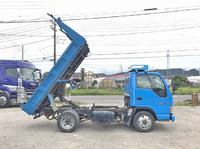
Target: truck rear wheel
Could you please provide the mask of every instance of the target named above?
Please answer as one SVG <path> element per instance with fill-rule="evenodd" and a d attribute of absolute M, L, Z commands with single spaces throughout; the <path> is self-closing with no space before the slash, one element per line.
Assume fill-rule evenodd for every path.
<path fill-rule="evenodd" d="M 59 129 L 64 132 L 70 132 L 74 131 L 79 123 L 79 118 L 80 120 L 79 116 L 76 111 L 72 110 L 68 110 L 64 111 L 58 118 L 57 123 Z"/>
<path fill-rule="evenodd" d="M 141 111 L 137 113 L 136 114 L 133 119 L 133 125 L 137 131 L 144 132 L 149 132 L 153 129 L 155 122 L 155 120 L 151 113 L 150 113 L 146 111 Z"/>
<path fill-rule="evenodd" d="M 6 108 L 10 106 L 10 101 L 8 95 L 5 93 L 0 93 L 0 108 Z"/>
<path fill-rule="evenodd" d="M 77 124 L 78 126 L 80 122 L 80 118 L 77 112 L 73 110 L 66 110 L 69 111 L 75 114 L 77 120 Z"/>

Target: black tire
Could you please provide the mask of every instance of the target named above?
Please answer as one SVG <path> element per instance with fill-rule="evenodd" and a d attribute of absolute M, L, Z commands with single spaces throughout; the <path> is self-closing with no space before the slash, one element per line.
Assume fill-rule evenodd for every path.
<path fill-rule="evenodd" d="M 136 114 L 133 119 L 133 125 L 136 130 L 140 132 L 149 132 L 154 128 L 155 120 L 151 113 L 150 113 L 146 111 L 141 111 L 137 113 Z"/>
<path fill-rule="evenodd" d="M 10 101 L 9 96 L 5 93 L 0 93 L 0 108 L 6 108 L 10 106 Z"/>
<path fill-rule="evenodd" d="M 59 129 L 64 132 L 70 132 L 74 131 L 79 123 L 79 116 L 76 111 L 72 110 L 68 110 L 64 111 L 58 118 L 57 123 Z"/>
<path fill-rule="evenodd" d="M 69 111 L 75 114 L 75 115 L 77 119 L 77 124 L 78 126 L 80 122 L 80 118 L 77 112 L 73 110 L 66 110 Z"/>

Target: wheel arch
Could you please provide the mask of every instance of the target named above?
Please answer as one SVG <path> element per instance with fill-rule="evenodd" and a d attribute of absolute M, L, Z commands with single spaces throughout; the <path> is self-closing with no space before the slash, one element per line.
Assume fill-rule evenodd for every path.
<path fill-rule="evenodd" d="M 11 93 L 8 87 L 4 86 L 0 86 L 0 94 L 2 92 L 7 94 L 10 100 L 11 96 Z"/>
<path fill-rule="evenodd" d="M 138 112 L 142 111 L 146 111 L 150 113 L 151 113 L 155 120 L 157 120 L 157 117 L 155 113 L 152 108 L 146 107 L 136 107 L 136 110 L 133 116 L 134 117 Z"/>

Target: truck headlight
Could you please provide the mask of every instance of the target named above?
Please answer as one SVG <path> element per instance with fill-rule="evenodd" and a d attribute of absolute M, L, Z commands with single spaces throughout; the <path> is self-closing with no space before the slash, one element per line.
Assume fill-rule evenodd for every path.
<path fill-rule="evenodd" d="M 18 88 L 18 86 L 7 85 L 3 85 L 7 87 L 8 87 L 11 92 L 17 92 Z"/>
<path fill-rule="evenodd" d="M 24 87 L 20 86 L 17 88 L 18 93 L 19 92 L 25 92 L 25 91 Z"/>
<path fill-rule="evenodd" d="M 11 87 L 9 88 L 11 92 L 17 92 L 17 87 Z"/>

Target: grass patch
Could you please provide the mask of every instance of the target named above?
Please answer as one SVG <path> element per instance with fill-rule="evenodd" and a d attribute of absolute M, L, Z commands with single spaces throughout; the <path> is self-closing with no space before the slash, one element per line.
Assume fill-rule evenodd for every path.
<path fill-rule="evenodd" d="M 178 101 L 173 105 L 176 106 L 192 106 L 193 108 L 193 105 L 192 104 L 185 101 Z"/>
<path fill-rule="evenodd" d="M 67 94 L 69 94 L 71 91 L 71 95 L 123 95 L 124 91 L 123 89 L 87 89 L 89 90 L 85 89 L 77 89 L 77 88 L 73 90 L 68 90 L 67 88 L 66 93 Z M 200 93 L 200 89 L 198 88 L 184 87 L 180 88 L 182 87 L 178 88 L 175 92 L 175 95 L 191 95 L 193 93 Z"/>
<path fill-rule="evenodd" d="M 80 101 L 74 101 L 72 102 L 78 105 L 87 105 L 89 103 L 85 103 Z M 56 106 L 62 106 L 62 103 L 59 101 L 55 101 Z"/>
<path fill-rule="evenodd" d="M 124 91 L 123 90 L 107 89 L 87 89 L 89 90 L 85 89 L 73 89 L 75 90 L 71 90 L 71 95 L 123 95 Z M 70 91 L 66 91 L 66 94 L 69 94 Z"/>
<path fill-rule="evenodd" d="M 180 88 L 182 87 L 178 88 L 179 89 L 175 91 L 175 95 L 191 95 L 193 93 L 200 93 L 200 89 L 198 88 L 184 87 Z M 171 89 L 171 91 L 172 91 L 172 90 Z"/>
<path fill-rule="evenodd" d="M 173 105 L 176 106 L 187 106 L 196 107 L 192 105 L 192 101 L 191 100 L 188 100 L 184 101 L 178 101 Z M 199 100 L 199 104 L 200 106 L 200 102 Z"/>
<path fill-rule="evenodd" d="M 89 103 L 85 103 L 80 101 L 72 101 L 75 103 L 79 105 L 87 105 Z"/>

